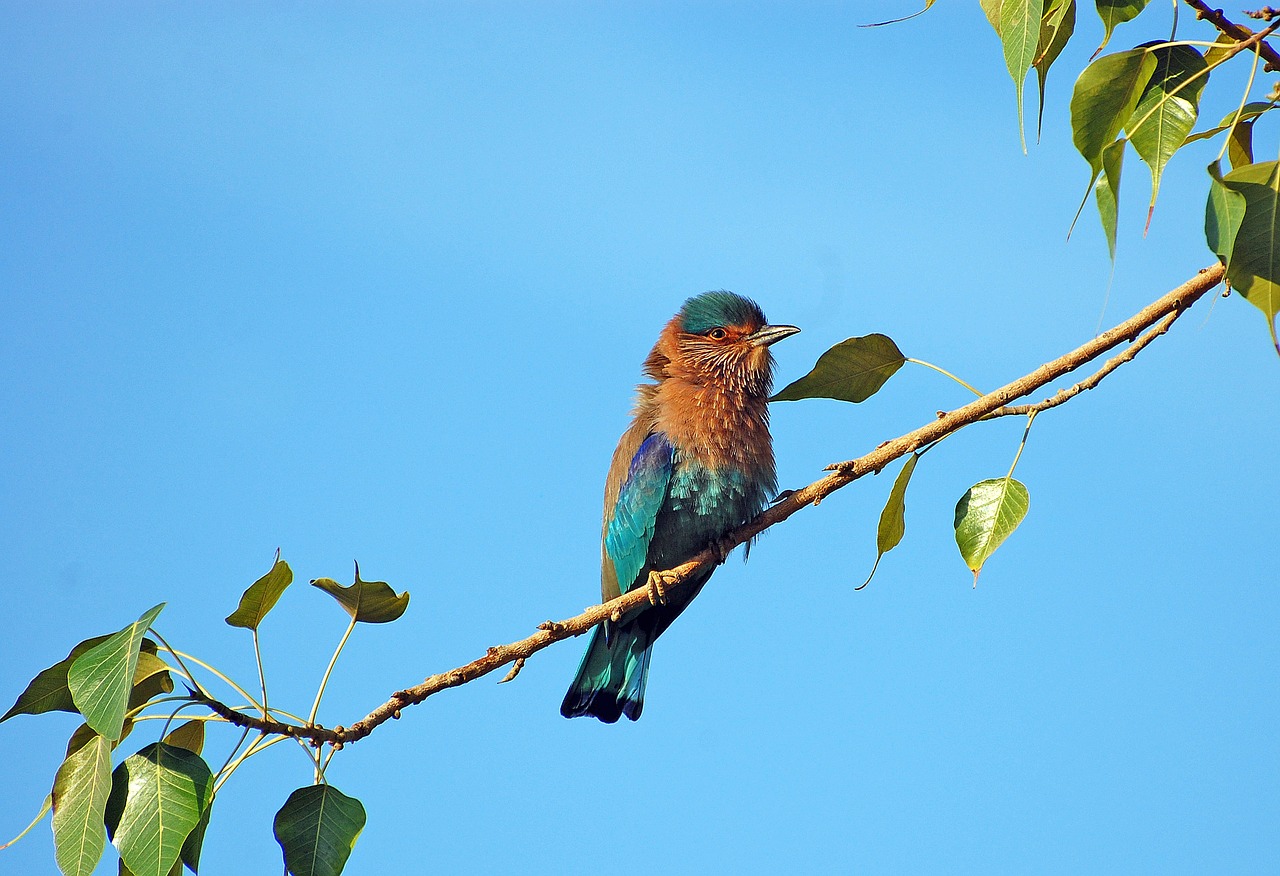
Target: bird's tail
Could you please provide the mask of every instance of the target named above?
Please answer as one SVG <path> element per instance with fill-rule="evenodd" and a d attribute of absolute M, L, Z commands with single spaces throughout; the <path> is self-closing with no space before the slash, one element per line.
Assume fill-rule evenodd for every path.
<path fill-rule="evenodd" d="M 567 718 L 593 716 L 606 723 L 614 723 L 623 715 L 633 721 L 640 718 L 654 632 L 634 622 L 621 628 L 614 626 L 607 635 L 603 625 L 596 627 L 577 674 L 562 703 L 561 714 Z"/>

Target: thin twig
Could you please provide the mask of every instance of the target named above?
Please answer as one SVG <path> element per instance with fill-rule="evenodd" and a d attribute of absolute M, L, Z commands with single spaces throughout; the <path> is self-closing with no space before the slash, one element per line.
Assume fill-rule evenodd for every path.
<path fill-rule="evenodd" d="M 1122 365 L 1130 361 L 1148 344 L 1157 337 L 1165 333 L 1183 311 L 1175 311 L 1167 316 L 1158 324 L 1140 337 L 1123 352 L 1108 360 L 1095 374 L 1071 387 L 1061 390 L 1052 397 L 1038 403 L 1000 407 L 986 416 L 985 420 L 1014 415 L 1025 415 L 1042 412 L 1062 404 L 1084 391 L 1094 388 L 1107 376 Z"/>
<path fill-rule="evenodd" d="M 1127 340 L 1135 341 L 1124 361 L 1129 361 L 1151 338 L 1139 345 L 1137 341 L 1153 325 L 1160 329 L 1223 280 L 1223 266 L 1215 264 L 1105 333 L 1015 381 L 894 440 L 886 442 L 862 457 L 826 467 L 832 473 L 790 494 L 685 563 L 663 573 L 667 594 L 684 585 L 700 570 L 717 563 L 728 550 L 746 542 L 805 507 L 819 504 L 826 496 L 864 476 L 881 470 L 894 460 L 928 446 L 1034 392 L 1091 361 Z M 455 669 L 429 676 L 421 683 L 394 693 L 389 700 L 349 727 L 298 726 L 244 714 L 198 693 L 192 694 L 220 716 L 237 725 L 319 743 L 349 743 L 362 739 L 387 720 L 399 718 L 403 709 L 419 703 L 438 692 L 467 683 L 508 664 L 517 663 L 556 642 L 586 633 L 598 624 L 641 607 L 649 601 L 648 588 L 641 587 L 561 622 L 544 621 L 537 633 L 513 643 L 489 648 L 484 656 Z M 1114 367 L 1097 377 L 1100 382 Z"/>
<path fill-rule="evenodd" d="M 1208 21 L 1222 33 L 1238 41 L 1244 41 L 1255 35 L 1251 29 L 1233 22 L 1226 18 L 1221 9 L 1214 9 L 1201 0 L 1184 0 L 1188 5 L 1196 10 L 1197 18 Z M 1264 71 L 1269 72 L 1280 69 L 1280 55 L 1264 39 L 1252 47 L 1266 62 Z"/>

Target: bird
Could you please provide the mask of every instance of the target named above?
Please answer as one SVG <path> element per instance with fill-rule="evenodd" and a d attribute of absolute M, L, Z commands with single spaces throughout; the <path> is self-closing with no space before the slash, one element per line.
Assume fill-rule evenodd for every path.
<path fill-rule="evenodd" d="M 702 571 L 668 597 L 659 575 L 711 546 L 723 562 L 725 552 L 720 539 L 758 514 L 775 494 L 777 483 L 768 414 L 774 364 L 771 345 L 800 331 L 795 325 L 769 325 L 758 303 L 722 289 L 691 297 L 665 326 L 642 367 L 651 381 L 638 385 L 633 418 L 613 454 L 605 484 L 601 547 L 601 593 L 603 602 L 640 587 L 650 587 L 650 603 L 595 627 L 575 678 L 560 707 L 565 718 L 592 716 L 606 723 L 640 718 L 653 643 L 701 591 L 715 567 Z"/>

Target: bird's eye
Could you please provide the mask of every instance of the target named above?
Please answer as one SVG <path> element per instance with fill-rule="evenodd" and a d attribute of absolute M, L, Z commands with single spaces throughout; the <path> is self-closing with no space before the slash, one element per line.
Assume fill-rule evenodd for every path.
<path fill-rule="evenodd" d="M 710 339 L 718 341 L 723 340 L 727 337 L 727 333 L 724 328 L 717 327 L 709 331 L 707 335 Z"/>

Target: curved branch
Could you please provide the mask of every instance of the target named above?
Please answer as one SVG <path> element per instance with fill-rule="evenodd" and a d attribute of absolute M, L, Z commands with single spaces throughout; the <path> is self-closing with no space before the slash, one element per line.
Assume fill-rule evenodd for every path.
<path fill-rule="evenodd" d="M 1208 21 L 1222 33 L 1238 41 L 1242 42 L 1256 36 L 1255 32 L 1226 18 L 1221 9 L 1214 9 L 1202 0 L 1185 0 L 1186 3 L 1196 11 L 1196 17 Z M 1280 55 L 1264 39 L 1259 41 L 1252 47 L 1265 61 L 1264 70 L 1268 72 L 1280 70 Z M 1257 14 L 1252 17 L 1266 18 L 1270 16 Z M 1269 6 L 1265 11 L 1270 12 Z"/>
<path fill-rule="evenodd" d="M 725 553 L 809 505 L 818 505 L 823 498 L 869 473 L 878 472 L 894 460 L 994 414 L 1001 415 L 1011 401 L 1022 398 L 1095 359 L 1127 340 L 1135 344 L 1108 362 L 1094 376 L 1065 392 L 1068 396 L 1045 406 L 1054 406 L 1095 385 L 1165 331 L 1177 316 L 1223 280 L 1223 266 L 1215 264 L 1105 333 L 1015 381 L 890 442 L 861 457 L 826 467 L 831 473 L 801 489 L 790 493 L 724 539 L 676 567 L 661 574 L 668 593 L 684 585 L 696 571 L 722 561 Z M 338 747 L 365 737 L 386 720 L 399 718 L 403 708 L 420 703 L 437 692 L 465 684 L 508 664 L 514 664 L 509 680 L 529 656 L 560 640 L 580 635 L 606 620 L 616 619 L 650 601 L 648 588 L 641 587 L 566 620 L 541 624 L 537 633 L 513 643 L 489 648 L 484 656 L 455 669 L 430 676 L 420 683 L 394 693 L 389 700 L 349 727 L 290 724 L 245 714 L 195 691 L 191 696 L 234 725 Z"/>

